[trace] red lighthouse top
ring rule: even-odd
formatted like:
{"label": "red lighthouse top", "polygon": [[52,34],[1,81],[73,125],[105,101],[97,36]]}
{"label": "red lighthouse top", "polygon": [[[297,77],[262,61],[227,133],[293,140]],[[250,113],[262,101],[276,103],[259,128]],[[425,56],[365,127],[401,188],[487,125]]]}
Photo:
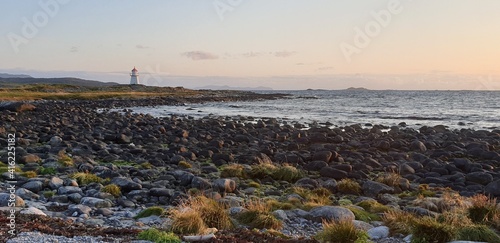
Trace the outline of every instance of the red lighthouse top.
{"label": "red lighthouse top", "polygon": [[132,72],[137,72],[138,71],[135,67],[134,65],[134,70],[133,68]]}

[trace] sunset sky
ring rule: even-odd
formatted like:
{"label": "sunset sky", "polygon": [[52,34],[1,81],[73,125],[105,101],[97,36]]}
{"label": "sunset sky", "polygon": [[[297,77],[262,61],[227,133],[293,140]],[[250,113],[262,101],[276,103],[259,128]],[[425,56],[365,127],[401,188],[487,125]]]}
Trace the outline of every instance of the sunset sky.
{"label": "sunset sky", "polygon": [[148,85],[199,87],[210,85],[227,85],[235,87],[250,87],[263,86],[275,89],[302,89],[311,88],[340,89],[352,86],[361,86],[373,89],[500,89],[500,0],[418,0],[372,0],[356,1],[324,0],[152,0],[135,1],[127,0],[35,0],[29,1],[2,1],[2,14],[0,18],[0,73],[27,74],[36,77],[61,77],[70,76],[95,80],[128,83],[130,70],[136,66],[144,83]]}

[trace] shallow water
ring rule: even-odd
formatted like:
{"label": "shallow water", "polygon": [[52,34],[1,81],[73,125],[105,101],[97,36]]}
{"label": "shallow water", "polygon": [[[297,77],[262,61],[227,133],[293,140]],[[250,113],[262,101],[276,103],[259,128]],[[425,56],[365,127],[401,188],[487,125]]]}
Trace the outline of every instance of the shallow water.
{"label": "shallow water", "polygon": [[140,107],[132,108],[134,112],[143,113],[148,113],[155,116],[186,115],[195,117],[216,116],[235,116],[270,117],[307,123],[317,122],[322,123],[329,122],[335,125],[341,126],[353,124],[380,124],[390,126],[404,122],[411,127],[445,125],[451,128],[492,129],[500,129],[500,91],[363,91],[343,90],[333,91],[307,90],[305,91],[258,91],[262,93],[286,93],[291,95],[290,99],[238,102],[217,102],[201,104],[188,104],[184,106],[162,106],[154,108]]}

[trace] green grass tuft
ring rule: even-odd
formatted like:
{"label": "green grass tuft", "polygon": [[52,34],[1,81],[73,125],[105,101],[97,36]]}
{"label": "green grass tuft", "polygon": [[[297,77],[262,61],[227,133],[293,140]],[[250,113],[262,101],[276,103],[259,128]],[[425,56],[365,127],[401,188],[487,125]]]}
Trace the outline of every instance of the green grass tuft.
{"label": "green grass tuft", "polygon": [[86,173],[82,172],[78,172],[73,174],[72,175],[71,173],[70,178],[76,179],[79,185],[86,185],[94,182],[99,183],[103,182],[102,178],[101,178],[94,174]]}
{"label": "green grass tuft", "polygon": [[500,236],[487,226],[485,225],[470,225],[472,226],[467,226],[460,229],[459,228],[457,240],[468,241],[489,242],[500,242]]}
{"label": "green grass tuft", "polygon": [[109,193],[115,197],[119,197],[121,195],[121,191],[120,187],[114,184],[110,184],[105,186],[100,190],[103,192]]}
{"label": "green grass tuft", "polygon": [[364,231],[357,229],[352,221],[345,220],[338,222],[331,222],[323,221],[323,230],[317,233],[315,237],[318,241],[322,242],[335,243],[366,243],[370,242],[367,233]]}
{"label": "green grass tuft", "polygon": [[157,229],[151,228],[141,232],[137,235],[139,240],[143,240],[150,241],[156,243],[180,243],[182,242],[178,236],[171,232],[164,232]]}
{"label": "green grass tuft", "polygon": [[147,217],[154,215],[160,216],[165,213],[165,209],[162,208],[157,206],[153,206],[145,209],[135,216],[134,219],[137,219]]}

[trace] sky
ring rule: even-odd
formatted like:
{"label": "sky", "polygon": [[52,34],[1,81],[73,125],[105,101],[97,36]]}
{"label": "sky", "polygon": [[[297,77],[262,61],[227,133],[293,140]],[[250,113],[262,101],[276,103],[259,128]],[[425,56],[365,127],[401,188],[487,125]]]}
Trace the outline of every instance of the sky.
{"label": "sky", "polygon": [[0,73],[27,74],[36,77],[75,77],[95,80],[128,83],[130,70],[137,66],[142,84],[161,86],[180,86],[198,88],[213,85],[225,85],[233,87],[267,87],[275,89],[341,89],[351,87],[363,87],[372,89],[453,90],[500,90],[500,1],[496,0],[374,0],[352,1],[330,0],[106,0],[43,0],[17,1],[1,0],[3,12],[0,16]]}

